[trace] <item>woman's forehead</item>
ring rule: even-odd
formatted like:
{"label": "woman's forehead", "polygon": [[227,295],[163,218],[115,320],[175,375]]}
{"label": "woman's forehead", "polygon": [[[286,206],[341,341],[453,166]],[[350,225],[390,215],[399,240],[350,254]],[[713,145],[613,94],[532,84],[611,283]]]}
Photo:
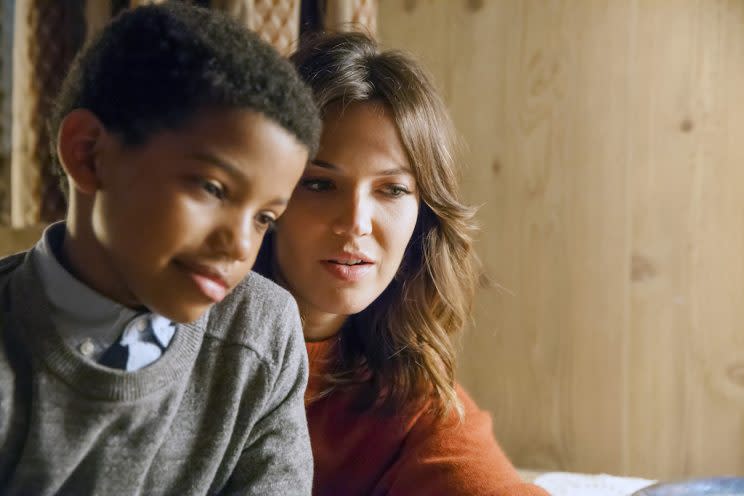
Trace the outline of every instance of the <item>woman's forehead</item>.
{"label": "woman's forehead", "polygon": [[345,169],[362,167],[374,170],[376,174],[390,175],[404,173],[411,173],[411,167],[396,124],[391,113],[377,103],[365,102],[336,108],[333,112],[327,113],[324,119],[324,128],[319,151],[313,164],[334,171],[341,171]]}

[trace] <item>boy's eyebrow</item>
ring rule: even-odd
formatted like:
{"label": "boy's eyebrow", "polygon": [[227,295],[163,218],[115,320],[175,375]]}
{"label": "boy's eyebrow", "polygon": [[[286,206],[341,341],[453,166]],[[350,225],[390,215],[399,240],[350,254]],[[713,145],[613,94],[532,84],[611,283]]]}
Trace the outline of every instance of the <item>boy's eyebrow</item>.
{"label": "boy's eyebrow", "polygon": [[208,151],[197,151],[191,154],[192,157],[198,160],[208,162],[211,164],[215,165],[224,170],[229,174],[239,179],[247,180],[246,174],[236,165]]}
{"label": "boy's eyebrow", "polygon": [[[229,174],[241,180],[249,182],[251,181],[242,170],[237,166],[207,151],[196,151],[191,156],[196,159],[207,162],[216,166],[224,170]],[[285,206],[289,203],[289,198],[276,198],[268,204],[270,205],[281,206]]]}
{"label": "boy's eyebrow", "polygon": [[[413,175],[412,171],[408,168],[404,167],[399,167],[381,171],[374,174],[377,176],[391,176],[395,175],[404,174]],[[315,159],[311,159],[310,163],[319,167],[335,171],[339,171],[340,169],[337,165],[321,160]]]}

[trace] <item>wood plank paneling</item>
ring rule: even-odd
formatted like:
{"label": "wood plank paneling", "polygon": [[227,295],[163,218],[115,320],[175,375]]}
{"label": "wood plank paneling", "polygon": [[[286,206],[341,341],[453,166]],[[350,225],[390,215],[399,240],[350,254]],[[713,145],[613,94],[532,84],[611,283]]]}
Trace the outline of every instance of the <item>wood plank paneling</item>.
{"label": "wood plank paneling", "polygon": [[411,1],[380,3],[378,32],[386,46],[411,50],[432,71],[466,143],[464,187],[468,200],[481,205],[480,218],[483,227],[479,247],[490,277],[505,289],[481,292],[474,329],[467,335],[459,375],[482,405],[493,412],[497,437],[516,463],[526,467],[626,474],[656,478],[744,472],[744,227],[744,3],[733,0],[545,0]]}

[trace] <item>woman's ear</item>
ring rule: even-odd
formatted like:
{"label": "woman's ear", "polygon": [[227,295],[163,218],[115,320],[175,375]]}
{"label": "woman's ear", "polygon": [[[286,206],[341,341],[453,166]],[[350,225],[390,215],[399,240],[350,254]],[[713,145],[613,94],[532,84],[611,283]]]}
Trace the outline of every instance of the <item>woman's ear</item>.
{"label": "woman's ear", "polygon": [[105,133],[105,128],[98,118],[91,111],[84,109],[75,109],[64,117],[58,130],[57,151],[58,158],[67,175],[72,190],[73,188],[84,194],[91,195],[99,188],[99,180],[96,165],[96,156],[97,144]]}

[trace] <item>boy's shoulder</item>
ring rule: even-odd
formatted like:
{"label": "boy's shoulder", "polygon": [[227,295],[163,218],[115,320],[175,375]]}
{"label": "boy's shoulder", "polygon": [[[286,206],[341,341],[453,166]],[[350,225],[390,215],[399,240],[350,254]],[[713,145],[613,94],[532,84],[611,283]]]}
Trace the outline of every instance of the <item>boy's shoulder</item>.
{"label": "boy's shoulder", "polygon": [[28,252],[21,252],[4,257],[0,260],[0,280],[3,280],[12,273],[12,271],[22,264],[25,259]]}
{"label": "boy's shoulder", "polygon": [[250,273],[225,299],[210,310],[206,332],[212,338],[235,344],[242,345],[252,349],[263,359],[270,361],[280,360],[293,333],[301,333],[299,314],[295,300],[286,290],[268,279],[254,272]]}

